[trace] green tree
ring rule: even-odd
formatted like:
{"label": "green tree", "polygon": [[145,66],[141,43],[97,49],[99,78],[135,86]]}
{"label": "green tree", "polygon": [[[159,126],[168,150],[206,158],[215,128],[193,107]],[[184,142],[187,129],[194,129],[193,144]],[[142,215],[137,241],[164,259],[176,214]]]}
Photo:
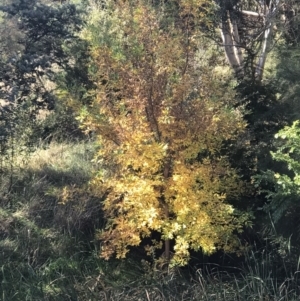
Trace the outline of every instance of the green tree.
{"label": "green tree", "polygon": [[[11,31],[11,41],[1,43],[0,64],[0,97],[4,104],[0,109],[2,129],[2,142],[17,134],[17,129],[21,128],[21,137],[26,132],[31,133],[30,141],[36,142],[38,138],[47,136],[58,127],[56,123],[60,123],[60,127],[65,127],[64,131],[69,133],[78,127],[71,110],[63,109],[61,104],[57,104],[57,97],[55,90],[62,79],[57,75],[63,72],[69,76],[69,83],[71,75],[81,80],[76,72],[77,64],[77,53],[69,51],[75,44],[82,45],[81,40],[76,34],[83,26],[82,11],[72,4],[61,5],[50,2],[31,0],[22,0],[20,1],[12,1],[0,7],[3,18],[2,26],[13,25]],[[45,124],[35,120],[42,109],[48,113],[54,109],[60,113],[59,118],[52,118],[53,113]],[[26,131],[24,131],[24,124],[27,124]],[[19,116],[16,112],[23,112]],[[30,130],[31,126],[35,128]]]}
{"label": "green tree", "polygon": [[262,183],[266,181],[274,184],[274,189],[270,190],[263,190],[262,192],[267,194],[269,201],[265,206],[265,210],[271,213],[275,224],[279,221],[292,206],[297,205],[300,193],[300,152],[299,148],[300,138],[300,125],[299,121],[295,121],[292,126],[287,126],[275,135],[276,139],[281,140],[278,144],[277,150],[271,153],[273,160],[283,163],[280,173],[272,170],[266,171],[263,175],[257,177],[258,183]]}
{"label": "green tree", "polygon": [[70,63],[69,58],[64,51],[65,44],[75,38],[75,33],[79,30],[82,23],[80,15],[75,6],[70,4],[58,7],[44,4],[35,0],[22,0],[18,3],[12,2],[10,5],[2,6],[0,8],[6,15],[7,20],[18,18],[18,27],[23,36],[18,42],[22,47],[21,51],[2,58],[6,60],[5,64],[1,66],[0,73],[2,83],[1,88],[1,98],[11,102],[19,103],[25,100],[29,100],[35,105],[41,107],[46,106],[50,107],[53,106],[53,96],[45,86],[47,80],[53,80],[54,73],[53,66],[54,64],[60,68],[64,68]]}

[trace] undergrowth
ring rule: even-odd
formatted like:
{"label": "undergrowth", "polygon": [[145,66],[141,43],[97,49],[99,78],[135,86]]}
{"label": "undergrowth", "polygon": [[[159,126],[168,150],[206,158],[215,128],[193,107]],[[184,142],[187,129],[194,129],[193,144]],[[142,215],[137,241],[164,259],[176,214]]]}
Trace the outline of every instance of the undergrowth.
{"label": "undergrowth", "polygon": [[[207,265],[200,268],[180,269],[159,268],[156,264],[136,254],[125,260],[102,261],[99,257],[99,242],[94,240],[95,230],[103,227],[104,223],[101,208],[101,196],[95,196],[88,188],[88,182],[92,174],[100,168],[92,159],[96,149],[92,141],[87,142],[53,143],[39,147],[35,152],[15,158],[6,166],[4,161],[2,167],[0,193],[1,198],[0,221],[0,274],[1,288],[0,301],[34,300],[43,301],[91,300],[182,301],[186,300],[225,301],[298,301],[300,297],[299,263],[296,259],[292,265],[287,257],[280,257],[274,246],[254,249],[245,254],[243,264],[238,264],[228,273],[224,267]],[[62,196],[67,186],[73,191],[72,198],[64,204]]]}

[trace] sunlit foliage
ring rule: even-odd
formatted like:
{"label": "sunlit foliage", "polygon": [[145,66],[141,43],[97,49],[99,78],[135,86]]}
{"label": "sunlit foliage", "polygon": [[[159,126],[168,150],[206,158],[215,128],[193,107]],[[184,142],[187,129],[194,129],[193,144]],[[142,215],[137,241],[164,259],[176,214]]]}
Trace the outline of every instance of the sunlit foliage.
{"label": "sunlit foliage", "polygon": [[269,200],[265,205],[265,209],[270,212],[275,223],[277,223],[292,206],[298,204],[300,191],[300,152],[299,148],[300,142],[300,132],[299,121],[295,121],[291,126],[287,126],[278,132],[274,137],[279,140],[277,150],[271,153],[273,160],[283,163],[283,165],[287,169],[282,168],[280,172],[276,172],[272,170],[267,171],[261,175],[257,176],[257,184],[259,185],[266,181],[274,184],[274,189],[270,190],[262,190],[263,193],[266,193]]}
{"label": "sunlit foliage", "polygon": [[[154,231],[161,234],[161,240],[165,242],[165,254],[168,260],[170,256],[170,240],[174,241],[172,263],[182,265],[187,264],[190,249],[212,253],[220,247],[230,252],[237,248],[236,231],[241,231],[247,217],[235,211],[227,201],[236,197],[243,191],[243,185],[235,171],[230,167],[224,151],[224,141],[233,141],[245,126],[240,112],[232,107],[233,93],[225,89],[221,92],[209,66],[202,64],[199,50],[205,49],[205,45],[201,45],[200,33],[189,22],[183,23],[169,16],[162,6],[156,9],[148,5],[146,1],[135,1],[134,4],[127,1],[112,1],[98,16],[98,24],[101,24],[101,31],[96,38],[87,35],[87,39],[94,40],[92,54],[97,71],[94,80],[97,84],[96,97],[90,106],[83,107],[79,118],[85,130],[94,132],[101,147],[97,157],[104,169],[97,175],[91,183],[95,190],[105,191],[107,196],[104,202],[104,209],[107,219],[107,226],[99,235],[102,245],[101,256],[108,259],[115,254],[119,258],[125,257],[129,246],[138,246],[144,237],[151,237]],[[162,244],[155,244],[156,248]]]}

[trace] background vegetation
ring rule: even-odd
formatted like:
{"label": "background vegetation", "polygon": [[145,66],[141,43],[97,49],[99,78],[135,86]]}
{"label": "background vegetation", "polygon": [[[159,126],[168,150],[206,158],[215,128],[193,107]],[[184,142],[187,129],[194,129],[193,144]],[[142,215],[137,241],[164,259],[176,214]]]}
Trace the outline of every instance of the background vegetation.
{"label": "background vegetation", "polygon": [[299,5],[291,0],[258,2],[254,1],[174,1],[94,1],[2,0],[0,8],[0,236],[0,299],[4,301],[25,300],[253,300],[298,300],[300,295],[299,266],[299,142]]}

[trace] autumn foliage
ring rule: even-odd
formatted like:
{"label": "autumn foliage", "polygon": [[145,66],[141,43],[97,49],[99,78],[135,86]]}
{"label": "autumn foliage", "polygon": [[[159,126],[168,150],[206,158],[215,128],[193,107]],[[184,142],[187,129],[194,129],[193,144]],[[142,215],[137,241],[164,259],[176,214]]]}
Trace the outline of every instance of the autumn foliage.
{"label": "autumn foliage", "polygon": [[[246,216],[236,212],[228,202],[240,194],[244,187],[235,170],[231,168],[224,151],[224,142],[234,140],[245,127],[240,112],[232,107],[233,96],[229,93],[221,94],[218,88],[219,83],[213,72],[213,67],[202,64],[199,50],[205,49],[205,45],[201,45],[200,32],[190,26],[189,22],[179,22],[162,9],[148,6],[146,1],[140,0],[130,4],[128,1],[112,1],[98,21],[103,23],[103,32],[92,51],[93,60],[97,70],[94,80],[97,84],[96,96],[91,105],[82,109],[80,119],[84,127],[96,134],[100,147],[97,157],[103,167],[91,183],[92,187],[107,193],[103,206],[107,221],[106,227],[99,235],[102,245],[101,256],[108,259],[114,254],[119,258],[125,257],[129,247],[140,245],[143,238],[152,237],[153,232],[160,233],[161,241],[165,241],[165,254],[168,260],[173,251],[172,264],[185,265],[189,258],[189,250],[202,250],[207,253],[211,253],[220,248],[231,252],[237,247],[236,232],[242,229]],[[153,246],[148,246],[148,251],[163,245],[155,241]],[[170,251],[170,240],[174,246]],[[114,18],[114,23],[110,22],[110,18]]]}

